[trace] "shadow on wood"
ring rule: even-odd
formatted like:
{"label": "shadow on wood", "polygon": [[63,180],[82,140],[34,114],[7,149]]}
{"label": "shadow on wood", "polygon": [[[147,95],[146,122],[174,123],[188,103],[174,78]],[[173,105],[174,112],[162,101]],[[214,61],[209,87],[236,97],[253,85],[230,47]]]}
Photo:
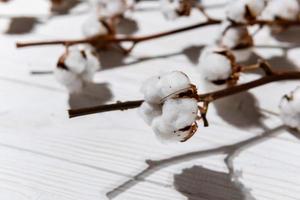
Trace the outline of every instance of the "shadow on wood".
{"label": "shadow on wood", "polygon": [[132,61],[127,61],[126,62],[127,56],[123,54],[120,50],[115,47],[110,48],[105,50],[101,50],[99,53],[99,60],[101,61],[101,65],[103,70],[107,70],[111,68],[121,67],[123,66],[137,64],[141,62],[150,61],[148,60],[162,59],[172,57],[174,56],[185,55],[191,63],[196,64],[198,64],[199,57],[202,49],[203,49],[204,45],[200,45],[198,46],[190,46],[183,49],[182,51],[178,52],[160,55],[155,56],[141,57],[135,57],[131,55],[127,57]]}
{"label": "shadow on wood", "polygon": [[260,127],[266,130],[265,126],[262,122],[265,116],[261,113],[259,107],[258,108],[258,103],[254,95],[248,92],[242,92],[244,93],[237,94],[214,102],[213,104],[216,109],[218,116],[219,116],[225,121],[233,126],[241,128]]}
{"label": "shadow on wood", "polygon": [[71,94],[69,97],[69,105],[71,109],[75,109],[103,104],[108,101],[113,97],[111,92],[107,84],[105,83],[90,83],[85,86],[85,87],[82,93]]}
{"label": "shadow on wood", "polygon": [[37,18],[33,17],[14,17],[10,19],[10,22],[9,26],[6,31],[5,34],[12,34],[10,35],[17,34],[26,34],[32,32],[37,24],[41,23]]}
{"label": "shadow on wood", "polygon": [[250,190],[249,190],[241,183],[237,181],[232,181],[231,176],[228,174],[211,170],[200,166],[193,166],[192,168],[184,169],[181,173],[174,176],[174,185],[177,191],[178,191],[188,198],[188,200],[241,200],[252,200],[256,199],[251,195]]}
{"label": "shadow on wood", "polygon": [[134,19],[123,17],[122,17],[117,25],[116,30],[118,34],[122,34],[129,35],[134,33],[138,31],[138,27],[139,28],[137,23]]}
{"label": "shadow on wood", "polygon": [[[136,174],[126,181],[113,189],[106,194],[109,199],[113,199],[125,192],[137,184],[142,181],[146,181],[146,178],[152,174],[169,166],[183,162],[215,155],[226,155],[224,162],[228,168],[229,176],[232,178],[236,177],[233,165],[233,159],[237,156],[243,151],[247,149],[265,141],[279,134],[281,130],[286,128],[281,125],[270,130],[266,131],[260,135],[256,136],[240,142],[211,149],[196,151],[159,160],[146,160],[147,167],[143,170]],[[152,183],[161,185],[162,184],[154,181],[147,181]]]}

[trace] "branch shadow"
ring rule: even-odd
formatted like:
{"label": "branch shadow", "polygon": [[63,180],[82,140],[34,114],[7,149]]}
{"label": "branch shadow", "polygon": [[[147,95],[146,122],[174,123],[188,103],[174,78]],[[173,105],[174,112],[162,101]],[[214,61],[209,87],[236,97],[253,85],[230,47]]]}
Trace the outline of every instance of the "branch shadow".
{"label": "branch shadow", "polygon": [[72,109],[76,109],[86,107],[95,106],[103,104],[108,101],[112,99],[113,96],[109,88],[107,83],[88,83],[85,87],[82,93],[80,93],[70,94],[69,99],[69,107]]}
{"label": "branch shadow", "polygon": [[[246,65],[250,65],[256,63],[257,63],[257,61],[261,59],[265,60],[271,65],[273,70],[279,70],[279,71],[283,70],[287,71],[288,70],[293,70],[297,69],[297,67],[292,61],[288,59],[287,54],[287,53],[290,48],[281,47],[283,48],[281,48],[277,47],[283,51],[283,53],[284,54],[280,55],[273,56],[266,60],[261,57],[254,52],[251,55],[248,61],[242,63],[240,64]],[[261,70],[254,70],[256,71],[251,71],[246,73],[252,73],[259,74],[263,75],[265,73]]]}
{"label": "branch shadow", "polygon": [[42,23],[38,18],[34,17],[11,17],[9,25],[5,33],[6,34],[12,35],[25,34],[32,32],[34,30],[35,26]]}
{"label": "branch shadow", "polygon": [[255,198],[251,195],[250,190],[246,188],[243,184],[237,181],[233,181],[230,175],[226,173],[219,172],[208,169],[201,166],[194,166],[191,168],[185,169],[179,174],[174,175],[174,185],[177,191],[178,191],[188,198],[188,200],[216,200],[214,199],[223,200],[254,200]]}
{"label": "branch shadow", "polygon": [[60,7],[53,7],[52,5],[51,9],[51,13],[52,12],[56,15],[64,15],[69,14],[71,10],[77,6],[79,4],[83,2],[80,0],[65,0],[64,2],[63,0],[63,5]]}
{"label": "branch shadow", "polygon": [[295,43],[299,43],[300,41],[300,36],[299,38],[300,31],[300,27],[293,26],[295,27],[289,27],[288,29],[284,30],[283,31],[279,33],[275,33],[271,31],[271,35],[277,40],[283,42],[287,42],[292,44]]}
{"label": "branch shadow", "polygon": [[113,68],[136,64],[147,61],[159,59],[167,58],[184,54],[192,64],[198,64],[198,61],[202,50],[204,46],[205,45],[197,45],[199,46],[193,45],[195,46],[190,46],[183,49],[182,51],[178,52],[161,55],[156,56],[144,57],[140,57],[136,58],[132,56],[130,57],[132,61],[126,61],[127,56],[122,52],[114,47],[105,50],[101,50],[99,53],[99,57],[98,57],[101,62],[101,65],[103,70],[107,70]]}
{"label": "branch shadow", "polygon": [[139,28],[137,23],[134,19],[126,17],[122,17],[119,22],[116,27],[116,32],[119,34],[130,35],[138,31]]}
{"label": "branch shadow", "polygon": [[238,94],[230,96],[230,97],[218,100],[213,103],[217,113],[223,120],[232,125],[236,127],[246,129],[252,127],[260,127],[265,130],[267,129],[263,123],[263,120],[265,117],[260,110],[258,106],[258,102],[254,95],[249,92],[245,92]]}
{"label": "branch shadow", "polygon": [[[146,178],[152,174],[166,167],[183,162],[215,155],[227,155],[227,159],[223,160],[228,167],[229,174],[233,179],[234,175],[234,171],[230,163],[232,163],[233,159],[238,155],[244,150],[251,147],[263,142],[279,134],[279,131],[286,127],[282,125],[269,130],[264,132],[261,135],[255,136],[246,140],[232,144],[219,147],[211,149],[196,151],[184,154],[179,155],[164,159],[158,160],[146,160],[147,167],[146,168],[130,178],[130,179],[118,186],[113,189],[106,194],[109,199],[113,199],[120,195],[137,184],[142,181],[146,181]],[[154,181],[147,181],[156,184],[161,184]],[[226,161],[230,160],[230,162]]]}

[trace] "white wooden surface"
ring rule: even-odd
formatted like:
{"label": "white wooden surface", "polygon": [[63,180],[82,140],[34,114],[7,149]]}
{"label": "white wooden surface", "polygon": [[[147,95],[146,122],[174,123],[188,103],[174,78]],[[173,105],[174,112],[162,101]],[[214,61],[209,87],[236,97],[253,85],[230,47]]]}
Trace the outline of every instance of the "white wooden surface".
{"label": "white wooden surface", "polygon": [[[138,89],[143,79],[162,71],[181,70],[187,73],[199,87],[199,91],[205,91],[195,69],[195,64],[182,53],[183,49],[194,46],[193,54],[197,54],[202,44],[212,43],[217,33],[217,27],[209,27],[143,43],[137,46],[131,57],[113,67],[107,66],[95,76],[95,85],[90,90],[90,96],[69,96],[51,75],[33,76],[29,75],[29,70],[52,70],[58,57],[64,51],[61,46],[27,48],[19,50],[15,49],[15,42],[20,41],[63,38],[76,38],[81,36],[80,26],[87,14],[58,16],[47,20],[49,4],[43,0],[14,0],[7,5],[0,5],[0,29],[4,33],[11,19],[6,16],[33,16],[42,17],[44,22],[36,25],[34,30],[27,34],[0,34],[0,103],[0,200],[102,200],[108,191],[111,198],[129,200],[154,200],[187,199],[192,200],[213,199],[232,200],[252,199],[265,200],[300,199],[300,146],[299,135],[288,132],[282,125],[276,114],[278,110],[277,106],[281,96],[295,87],[297,82],[284,82],[271,84],[246,93],[240,110],[232,110],[226,106],[226,102],[219,102],[217,108],[211,107],[209,113],[210,127],[204,128],[200,127],[198,133],[187,143],[168,145],[159,143],[152,132],[137,115],[136,110],[100,114],[69,120],[66,111],[70,105],[76,107],[122,100],[138,99],[142,97]],[[135,13],[131,16],[138,21],[140,35],[161,31],[194,23],[202,17],[194,12],[192,18],[166,22],[153,3],[144,3],[139,6],[146,9]],[[257,52],[284,68],[299,63],[299,52],[296,48],[283,57],[281,49],[263,50],[258,48]],[[264,30],[256,38],[257,43],[265,44],[274,42]],[[233,160],[226,166],[224,160],[230,147],[236,148],[238,155],[232,155]],[[213,7],[208,11],[215,16],[222,16],[222,7]],[[117,59],[112,54],[105,55],[106,65],[111,65]],[[242,76],[242,82],[259,77],[258,73]],[[148,170],[145,160],[157,161],[155,167]],[[207,1],[207,5],[221,5],[224,1]],[[81,5],[74,12],[83,12],[87,8]],[[150,58],[140,62],[134,61],[142,57]],[[229,173],[229,165],[233,164],[233,172]],[[232,177],[236,182],[230,182]]]}

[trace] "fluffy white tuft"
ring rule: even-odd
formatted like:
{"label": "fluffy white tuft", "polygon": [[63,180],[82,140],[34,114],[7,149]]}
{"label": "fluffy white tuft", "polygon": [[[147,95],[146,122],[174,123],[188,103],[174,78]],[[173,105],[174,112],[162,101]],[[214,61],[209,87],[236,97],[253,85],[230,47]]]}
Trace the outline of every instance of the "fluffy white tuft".
{"label": "fluffy white tuft", "polygon": [[[220,40],[220,44],[225,47],[231,49],[235,48],[237,46],[247,38],[251,37],[248,31],[247,27],[243,26],[237,27],[230,27],[232,23],[226,20],[227,21],[222,22],[220,30],[220,37],[219,35]],[[248,41],[251,42],[251,41],[252,40]]]}
{"label": "fluffy white tuft", "polygon": [[191,127],[196,120],[198,111],[198,107],[196,99],[185,98],[180,99],[167,99],[163,105],[162,111],[162,115],[154,119],[152,123],[152,128],[156,134],[157,137],[164,142],[181,141],[188,137],[191,132]]}
{"label": "fluffy white tuft", "polygon": [[210,81],[226,80],[227,79],[231,76],[232,72],[232,67],[230,59],[227,57],[216,52],[223,51],[224,51],[224,49],[217,47],[206,47],[203,51],[200,57],[199,62],[198,68],[202,76],[206,79]]}
{"label": "fluffy white tuft", "polygon": [[[253,43],[252,37],[249,33],[248,28],[243,26],[237,27],[229,27],[232,23],[226,20],[222,24],[220,30],[219,41],[220,45],[231,50],[235,57],[237,62],[242,62],[247,61],[250,57],[252,53],[252,49]],[[242,44],[246,46],[243,48],[235,48],[241,45]]]}
{"label": "fluffy white tuft", "polygon": [[168,19],[173,20],[177,18],[178,16],[177,10],[180,6],[180,4],[179,0],[160,0],[161,8],[161,10],[164,16]]}
{"label": "fluffy white tuft", "polygon": [[180,97],[175,95],[186,91],[186,90],[191,88],[190,82],[187,76],[181,72],[175,71],[173,72],[167,73],[160,76],[156,76],[149,79],[145,82],[141,89],[145,97],[143,102],[138,111],[140,115],[147,124],[150,125],[158,138],[165,142],[172,141],[183,141],[193,134],[195,130],[195,123],[197,119],[198,111],[198,104],[197,100],[191,97]]}
{"label": "fluffy white tuft", "polygon": [[92,54],[92,52],[86,50],[84,51],[77,48],[70,48],[65,56],[64,61],[63,59],[64,65],[68,68],[66,69],[60,67],[56,67],[54,75],[59,82],[67,88],[70,93],[76,93],[81,91],[85,83],[90,82],[91,82],[95,73],[100,67],[100,63],[96,57],[96,56]]}
{"label": "fluffy white tuft", "polygon": [[140,106],[138,110],[139,114],[148,125],[152,125],[151,124],[153,120],[153,119],[161,115],[162,111],[161,105],[157,104],[153,104],[145,102],[143,102],[141,106]]}
{"label": "fluffy white tuft", "polygon": [[189,78],[183,73],[178,71],[174,71],[174,72],[167,73],[160,76],[156,76],[146,80],[142,86],[141,91],[144,95],[144,99],[148,102],[153,103],[160,103],[164,98],[173,96],[179,92],[183,92],[187,90],[191,87]]}
{"label": "fluffy white tuft", "polygon": [[83,86],[83,82],[76,74],[71,72],[64,69],[59,68],[55,68],[54,73],[54,75],[58,82],[65,86],[70,93],[78,93],[82,90]]}
{"label": "fluffy white tuft", "polygon": [[82,30],[83,34],[87,37],[92,37],[96,35],[104,35],[108,34],[108,31],[106,27],[99,21],[98,17],[94,14],[92,16],[88,17],[88,19],[84,22],[82,26]]}
{"label": "fluffy white tuft", "polygon": [[111,18],[117,16],[123,15],[127,10],[129,7],[129,3],[125,0],[96,0],[93,2],[93,6],[95,7],[99,18]]}
{"label": "fluffy white tuft", "polygon": [[261,18],[267,20],[275,20],[276,18],[280,18],[286,20],[295,20],[298,18],[300,10],[299,6],[299,2],[296,0],[269,0],[267,5],[263,12],[262,13]]}
{"label": "fluffy white tuft", "polygon": [[252,17],[257,18],[255,17],[259,16],[264,9],[265,7],[265,1],[263,0],[234,0],[230,2],[226,8],[226,14],[227,18],[233,21],[243,23],[247,22],[247,17],[246,19],[247,13],[246,5],[248,7]]}
{"label": "fluffy white tuft", "polygon": [[300,87],[298,87],[292,92],[290,94],[283,97],[280,103],[280,114],[281,118],[285,125],[286,125],[292,128],[298,128],[296,129],[300,130]]}

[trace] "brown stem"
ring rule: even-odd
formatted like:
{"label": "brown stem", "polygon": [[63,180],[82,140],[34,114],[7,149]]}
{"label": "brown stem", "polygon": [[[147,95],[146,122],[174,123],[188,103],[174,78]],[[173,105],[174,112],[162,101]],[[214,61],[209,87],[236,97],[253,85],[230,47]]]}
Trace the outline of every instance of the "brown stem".
{"label": "brown stem", "polygon": [[242,66],[240,70],[242,72],[252,71],[258,69],[262,69],[264,71],[265,75],[270,75],[274,74],[274,73],[270,66],[266,61],[260,60],[259,60],[257,64],[250,65],[246,66]]}
{"label": "brown stem", "polygon": [[293,80],[300,79],[300,72],[283,72],[279,73],[273,73],[272,75],[266,76],[262,78],[246,83],[228,88],[214,92],[199,95],[199,101],[202,101],[207,100],[211,102],[221,98],[239,93],[263,85],[273,82],[277,81],[288,80]]}
{"label": "brown stem", "polygon": [[119,102],[118,102],[114,104],[110,104],[97,106],[88,108],[77,109],[68,111],[70,119],[71,118],[86,115],[104,112],[119,110],[124,110],[136,108],[140,106],[143,102],[143,100],[139,100],[135,101]]}
{"label": "brown stem", "polygon": [[185,27],[176,29],[175,30],[167,31],[150,35],[146,36],[114,36],[110,35],[106,36],[95,36],[95,37],[76,40],[59,40],[51,41],[29,42],[17,42],[16,45],[17,48],[32,46],[49,45],[69,45],[69,46],[82,43],[91,43],[99,41],[104,42],[118,43],[125,42],[132,42],[135,44],[145,41],[162,37],[183,32],[210,25],[220,24],[222,22],[219,20],[214,20],[212,19],[205,22],[203,22]]}
{"label": "brown stem", "polygon": [[[264,77],[250,82],[235,86],[214,92],[204,94],[200,94],[198,100],[202,102],[211,102],[216,100],[222,98],[242,92],[246,91],[253,88],[273,82],[277,81],[288,80],[293,80],[300,79],[300,72],[288,72],[274,73]],[[114,104],[102,105],[94,107],[79,109],[73,110],[69,110],[69,117],[71,118],[86,115],[104,112],[119,110],[123,110],[137,108],[142,104],[144,100],[138,100],[136,101],[118,102]]]}

